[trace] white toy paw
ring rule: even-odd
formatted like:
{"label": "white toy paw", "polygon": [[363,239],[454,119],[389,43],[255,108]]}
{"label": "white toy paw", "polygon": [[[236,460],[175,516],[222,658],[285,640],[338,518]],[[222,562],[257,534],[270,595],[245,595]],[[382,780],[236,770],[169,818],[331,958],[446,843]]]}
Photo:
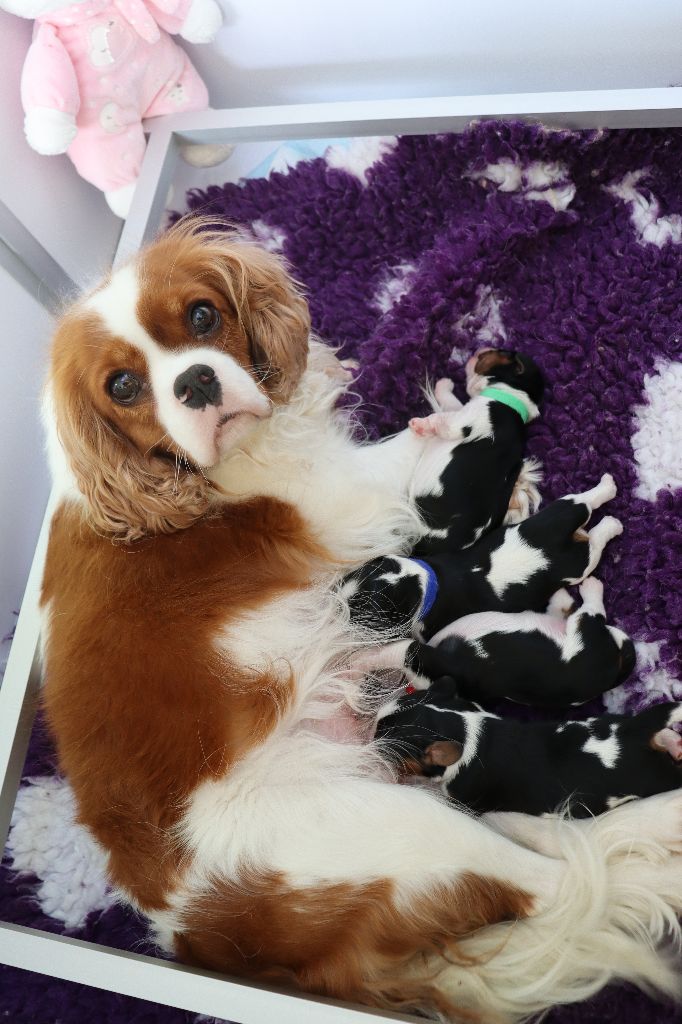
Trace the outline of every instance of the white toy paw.
{"label": "white toy paw", "polygon": [[41,155],[55,155],[65,153],[77,135],[77,127],[75,117],[62,111],[41,107],[34,107],[26,115],[24,123],[24,131],[29,146]]}
{"label": "white toy paw", "polygon": [[182,27],[180,35],[189,42],[199,44],[208,43],[213,40],[223,23],[223,17],[221,9],[214,0],[193,0]]}
{"label": "white toy paw", "polygon": [[122,219],[126,219],[129,212],[136,186],[136,182],[134,182],[115,190],[106,191],[104,194],[107,203],[114,214]]}

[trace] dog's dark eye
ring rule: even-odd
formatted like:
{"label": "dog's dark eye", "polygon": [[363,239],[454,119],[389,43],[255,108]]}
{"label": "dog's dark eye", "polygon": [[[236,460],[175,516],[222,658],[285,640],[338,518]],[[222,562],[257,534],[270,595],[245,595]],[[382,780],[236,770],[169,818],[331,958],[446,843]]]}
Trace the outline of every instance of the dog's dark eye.
{"label": "dog's dark eye", "polygon": [[191,329],[195,335],[204,335],[209,333],[214,330],[220,323],[220,315],[218,311],[211,303],[205,302],[200,302],[191,307],[189,313],[189,318]]}
{"label": "dog's dark eye", "polygon": [[111,397],[119,404],[127,405],[132,403],[137,398],[141,391],[143,386],[142,382],[135,374],[125,371],[117,374],[110,378],[108,385],[108,390]]}

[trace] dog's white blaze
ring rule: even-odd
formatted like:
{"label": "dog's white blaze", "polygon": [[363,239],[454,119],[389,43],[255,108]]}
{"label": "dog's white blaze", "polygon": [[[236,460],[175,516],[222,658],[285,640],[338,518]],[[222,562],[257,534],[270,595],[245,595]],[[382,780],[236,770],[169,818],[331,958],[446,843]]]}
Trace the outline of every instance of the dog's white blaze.
{"label": "dog's white blaze", "polygon": [[584,752],[593,754],[600,760],[604,767],[611,769],[615,766],[620,755],[621,747],[618,737],[618,725],[614,722],[610,727],[610,737],[603,739],[591,735],[581,747]]}
{"label": "dog's white blaze", "polygon": [[[241,412],[260,417],[270,414],[270,402],[247,371],[242,368],[233,357],[210,346],[197,347],[191,346],[179,351],[165,351],[147,332],[138,319],[137,311],[140,294],[140,282],[132,266],[126,266],[114,274],[108,284],[85,301],[85,308],[97,313],[110,333],[136,347],[143,355],[147,364],[159,421],[179,447],[185,450],[193,461],[202,466],[213,466],[218,458],[217,436],[221,419],[225,414]],[[173,388],[177,377],[195,364],[205,364],[212,368],[221,385],[222,396],[220,406],[208,405],[202,409],[189,408],[176,398]]]}
{"label": "dog's white blaze", "polygon": [[530,545],[519,533],[517,528],[509,528],[506,533],[502,545],[492,552],[490,569],[485,577],[499,599],[508,587],[515,583],[524,584],[536,573],[546,567],[549,563],[542,551]]}

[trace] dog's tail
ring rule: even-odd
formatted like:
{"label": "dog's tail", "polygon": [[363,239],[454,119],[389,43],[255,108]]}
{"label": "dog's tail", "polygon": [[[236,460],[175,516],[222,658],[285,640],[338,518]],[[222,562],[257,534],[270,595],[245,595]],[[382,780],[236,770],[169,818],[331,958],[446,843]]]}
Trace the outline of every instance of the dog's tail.
{"label": "dog's tail", "polygon": [[555,1005],[584,1000],[612,981],[630,982],[649,992],[671,998],[682,998],[682,973],[680,955],[682,935],[678,915],[682,910],[682,855],[674,850],[682,850],[682,795],[668,794],[641,802],[636,800],[596,819],[577,823],[558,819],[531,819],[523,815],[490,815],[492,825],[544,853],[564,858],[570,865],[558,897],[551,907],[534,917],[484,928],[460,944],[461,951],[472,959],[467,963],[454,963],[441,970],[434,982],[440,996],[453,1006],[452,1018],[458,1020],[478,1016],[487,1021],[518,1021]]}

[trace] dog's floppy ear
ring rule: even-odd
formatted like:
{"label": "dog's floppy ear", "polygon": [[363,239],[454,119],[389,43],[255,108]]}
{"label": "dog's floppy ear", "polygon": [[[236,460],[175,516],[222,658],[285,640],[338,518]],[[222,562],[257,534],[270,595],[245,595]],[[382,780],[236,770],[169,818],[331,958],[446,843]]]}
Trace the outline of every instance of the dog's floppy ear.
{"label": "dog's floppy ear", "polygon": [[97,412],[85,396],[62,395],[56,408],[57,432],[78,486],[87,503],[87,520],[98,533],[121,541],[130,542],[151,534],[175,532],[190,525],[207,511],[210,500],[210,485],[200,474],[180,469],[173,460],[141,454],[128,439],[123,436]]}
{"label": "dog's floppy ear", "polygon": [[181,221],[170,234],[187,237],[196,248],[196,262],[199,267],[207,264],[219,288],[233,307],[250,343],[252,364],[270,398],[275,402],[286,402],[297,386],[307,364],[310,326],[308,305],[281,258],[230,232],[201,231],[202,221],[190,219],[185,226]]}
{"label": "dog's floppy ear", "polygon": [[310,326],[308,306],[279,261],[268,253],[256,249],[257,257],[249,260],[247,305],[249,314],[245,319],[251,344],[254,367],[262,374],[263,384],[274,401],[286,401],[297,385],[306,367]]}

